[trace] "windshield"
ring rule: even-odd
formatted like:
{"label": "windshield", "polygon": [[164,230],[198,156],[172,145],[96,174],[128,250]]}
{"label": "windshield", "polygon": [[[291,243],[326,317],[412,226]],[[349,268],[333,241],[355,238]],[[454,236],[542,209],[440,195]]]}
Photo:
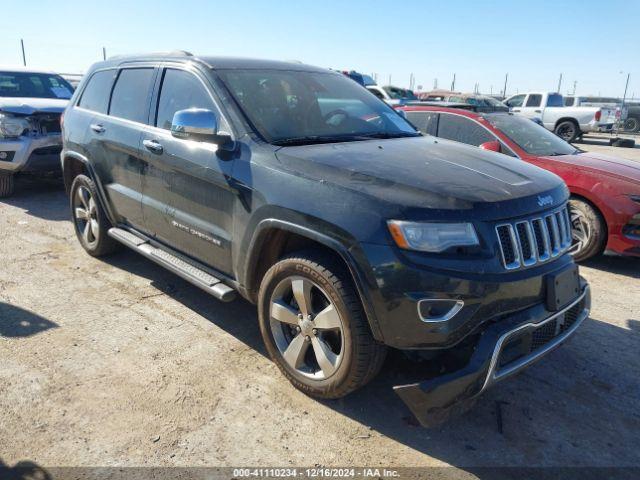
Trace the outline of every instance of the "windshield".
{"label": "windshield", "polygon": [[574,147],[543,127],[524,117],[516,116],[509,114],[493,114],[484,116],[491,124],[502,132],[510,139],[529,154],[541,156],[568,155],[578,152]]}
{"label": "windshield", "polygon": [[393,99],[397,99],[418,100],[414,93],[410,90],[397,87],[389,86],[382,87],[389,95]]}
{"label": "windshield", "polygon": [[73,93],[73,87],[59,75],[27,72],[4,72],[0,71],[0,97],[16,97],[39,98],[66,99],[70,99]]}
{"label": "windshield", "polygon": [[371,138],[389,138],[420,135],[403,117],[364,88],[343,75],[329,72],[311,72],[276,70],[216,70],[248,119],[263,137],[272,144],[286,145],[344,141],[365,140]]}

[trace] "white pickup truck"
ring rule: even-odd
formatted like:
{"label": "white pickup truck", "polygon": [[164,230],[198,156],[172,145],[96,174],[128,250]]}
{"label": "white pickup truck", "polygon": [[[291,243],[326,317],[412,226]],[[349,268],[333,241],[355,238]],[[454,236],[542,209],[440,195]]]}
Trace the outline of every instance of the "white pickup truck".
{"label": "white pickup truck", "polygon": [[558,93],[544,92],[529,92],[529,93],[513,95],[503,102],[515,113],[534,119],[540,120],[544,127],[554,132],[566,141],[571,142],[588,132],[598,132],[611,131],[616,123],[616,109],[607,107],[565,107],[562,95]]}

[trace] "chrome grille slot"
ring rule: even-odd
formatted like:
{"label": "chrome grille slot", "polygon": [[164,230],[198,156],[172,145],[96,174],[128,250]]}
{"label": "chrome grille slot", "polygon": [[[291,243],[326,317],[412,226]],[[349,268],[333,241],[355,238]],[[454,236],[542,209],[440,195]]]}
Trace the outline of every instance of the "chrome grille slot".
{"label": "chrome grille slot", "polygon": [[529,221],[516,223],[516,231],[518,238],[518,243],[520,247],[520,251],[521,255],[520,259],[523,265],[527,266],[535,264],[537,260],[534,250],[534,242],[532,230],[532,227]]}
{"label": "chrome grille slot", "polygon": [[541,217],[536,219],[532,220],[532,223],[535,235],[537,248],[538,261],[546,261],[550,256],[550,252],[549,239],[548,235],[546,231],[546,227]]}
{"label": "chrome grille slot", "polygon": [[520,262],[519,260],[520,256],[513,225],[507,224],[505,225],[500,225],[496,227],[500,244],[501,253],[504,266],[508,269],[514,269],[520,267]]}
{"label": "chrome grille slot", "polygon": [[506,269],[510,270],[542,263],[565,252],[571,246],[571,227],[566,206],[560,209],[547,214],[541,217],[526,219],[497,225],[496,228],[503,265]]}

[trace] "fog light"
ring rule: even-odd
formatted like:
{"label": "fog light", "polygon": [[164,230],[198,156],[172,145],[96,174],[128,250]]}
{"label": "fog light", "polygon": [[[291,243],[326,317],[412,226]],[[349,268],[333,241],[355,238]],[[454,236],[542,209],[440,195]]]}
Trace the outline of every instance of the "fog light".
{"label": "fog light", "polygon": [[6,152],[0,152],[0,160],[5,160],[7,157],[8,156]]}
{"label": "fog light", "polygon": [[442,322],[447,321],[454,317],[464,306],[464,302],[461,300],[437,299],[423,299],[418,302],[418,313],[422,321],[427,322]]}

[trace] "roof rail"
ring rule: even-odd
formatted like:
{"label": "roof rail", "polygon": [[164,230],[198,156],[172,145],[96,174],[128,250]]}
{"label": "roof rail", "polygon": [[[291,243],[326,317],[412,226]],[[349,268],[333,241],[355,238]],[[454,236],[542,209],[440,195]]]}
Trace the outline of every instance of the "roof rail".
{"label": "roof rail", "polygon": [[144,55],[150,57],[175,56],[185,56],[194,57],[193,53],[185,50],[175,50],[167,52],[155,52],[143,54],[122,54],[110,56],[107,60],[122,59],[136,57]]}

